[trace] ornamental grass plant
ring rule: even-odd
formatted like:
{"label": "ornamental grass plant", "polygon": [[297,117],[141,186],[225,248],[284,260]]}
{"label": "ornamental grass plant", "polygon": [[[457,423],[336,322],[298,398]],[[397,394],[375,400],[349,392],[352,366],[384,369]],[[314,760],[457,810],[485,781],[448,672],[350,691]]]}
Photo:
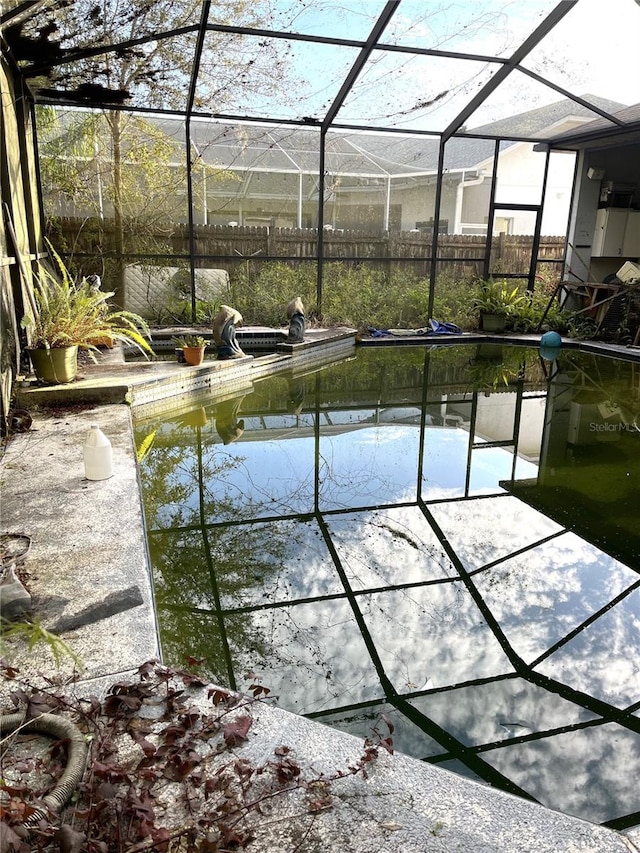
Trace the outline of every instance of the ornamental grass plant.
{"label": "ornamental grass plant", "polygon": [[472,306],[483,314],[491,314],[508,317],[515,312],[525,301],[525,297],[518,284],[514,286],[505,279],[479,281],[472,300]]}
{"label": "ornamental grass plant", "polygon": [[48,249],[55,262],[54,271],[40,263],[31,308],[24,316],[22,326],[28,331],[31,349],[55,349],[76,345],[93,355],[97,350],[97,343],[104,340],[117,341],[136,348],[146,356],[153,353],[149,343],[150,331],[145,319],[132,312],[114,308],[108,303],[115,293],[102,291],[86,278],[76,281],[48,240]]}

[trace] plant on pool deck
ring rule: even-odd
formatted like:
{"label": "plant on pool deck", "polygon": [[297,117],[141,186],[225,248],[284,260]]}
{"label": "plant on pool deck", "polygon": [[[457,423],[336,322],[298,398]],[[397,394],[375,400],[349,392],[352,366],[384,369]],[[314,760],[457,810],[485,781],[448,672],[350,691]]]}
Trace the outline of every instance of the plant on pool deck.
{"label": "plant on pool deck", "polygon": [[[515,286],[504,279],[481,281],[477,283],[471,305],[480,312],[480,318],[481,326],[487,330],[498,330],[504,329],[507,318],[515,312],[525,301],[525,297],[517,283]],[[502,318],[501,329],[495,327],[487,329],[487,319],[493,317]]]}
{"label": "plant on pool deck", "polygon": [[204,352],[209,342],[202,336],[191,333],[181,336],[177,336],[171,339],[182,352],[185,363],[192,366],[198,366],[204,361]]}
{"label": "plant on pool deck", "polygon": [[525,333],[542,332],[551,330],[566,333],[568,325],[567,320],[568,315],[555,300],[550,305],[548,295],[543,292],[523,293],[523,299],[510,311],[507,322],[507,327],[519,333]]}
{"label": "plant on pool deck", "polygon": [[179,348],[196,348],[208,346],[209,342],[202,336],[194,334],[187,334],[179,336],[174,336],[171,341]]}
{"label": "plant on pool deck", "polygon": [[[148,341],[150,334],[149,327],[144,319],[135,313],[114,308],[108,303],[113,293],[100,291],[86,278],[76,281],[49,242],[48,246],[57,268],[53,271],[41,263],[34,288],[34,299],[21,324],[27,330],[30,343],[30,354],[43,351],[47,361],[51,361],[53,351],[71,347],[79,347],[88,351],[92,359],[97,351],[97,344],[104,340],[118,341],[136,348],[146,356],[153,353]],[[53,378],[47,381],[60,381],[54,371]],[[75,366],[75,354],[71,358]]]}
{"label": "plant on pool deck", "polygon": [[[29,716],[54,712],[72,720],[90,743],[89,762],[73,803],[59,816],[51,813],[51,820],[41,819],[25,838],[25,822],[40,805],[23,779],[23,758],[16,749],[5,754],[0,792],[6,797],[0,817],[0,833],[5,849],[21,853],[47,853],[64,850],[74,853],[140,853],[168,849],[218,851],[243,849],[269,822],[264,820],[275,800],[294,795],[297,815],[290,820],[291,850],[300,849],[300,833],[305,836],[322,813],[331,809],[334,798],[330,785],[337,780],[366,773],[382,749],[393,754],[392,724],[383,717],[386,734],[375,728],[354,761],[327,774],[300,765],[291,747],[280,745],[259,764],[238,752],[247,740],[260,704],[267,700],[268,689],[254,683],[249,696],[241,696],[212,685],[194,673],[170,669],[152,661],[141,665],[136,678],[111,684],[103,699],[60,693],[48,678],[38,687],[14,669],[2,664],[3,674],[14,687],[14,700]],[[50,753],[55,777],[63,771],[61,743]]]}

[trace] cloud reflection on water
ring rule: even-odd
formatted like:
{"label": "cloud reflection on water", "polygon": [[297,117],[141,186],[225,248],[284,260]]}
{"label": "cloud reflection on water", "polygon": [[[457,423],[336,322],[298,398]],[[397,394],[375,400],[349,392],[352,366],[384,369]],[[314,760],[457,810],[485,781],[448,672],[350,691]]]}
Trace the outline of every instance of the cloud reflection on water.
{"label": "cloud reflection on water", "polygon": [[[270,688],[282,706],[366,737],[382,711],[394,722],[397,749],[459,769],[479,758],[547,805],[593,820],[608,820],[640,811],[640,799],[628,780],[638,774],[638,737],[618,710],[640,701],[640,596],[638,572],[566,527],[571,521],[568,497],[552,519],[511,493],[513,473],[526,486],[541,482],[538,465],[472,432],[473,395],[456,392],[423,404],[422,370],[413,351],[406,371],[399,353],[390,364],[383,406],[379,390],[366,388],[360,406],[329,403],[294,416],[286,413],[287,382],[266,383],[241,401],[245,430],[239,442],[224,446],[214,430],[215,404],[207,425],[190,436],[181,420],[162,425],[143,469],[145,504],[165,660],[181,664],[186,654],[202,658],[213,679],[246,690],[256,679]],[[323,388],[322,400],[332,400],[376,374],[381,357],[379,352],[336,367],[323,384],[317,374],[305,381],[307,402],[314,382]],[[516,422],[517,394],[508,389],[500,394],[496,436],[503,442]],[[571,484],[589,482],[588,471],[579,467],[588,454],[571,450]],[[481,400],[484,423],[491,425],[491,396]]]}

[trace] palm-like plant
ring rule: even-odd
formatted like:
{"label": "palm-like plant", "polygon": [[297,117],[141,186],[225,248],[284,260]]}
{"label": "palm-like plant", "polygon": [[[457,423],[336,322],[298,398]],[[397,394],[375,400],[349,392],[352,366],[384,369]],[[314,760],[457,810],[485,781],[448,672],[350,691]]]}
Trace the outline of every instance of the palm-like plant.
{"label": "palm-like plant", "polygon": [[472,307],[483,313],[507,316],[524,303],[526,298],[518,286],[513,286],[505,279],[479,282],[476,293],[472,300]]}
{"label": "palm-like plant", "polygon": [[29,330],[32,349],[52,349],[76,345],[92,353],[98,351],[94,342],[104,339],[112,339],[135,347],[146,355],[153,352],[149,344],[150,330],[145,320],[135,313],[112,308],[107,301],[114,296],[113,292],[103,292],[96,288],[85,277],[77,283],[49,242],[49,248],[58,270],[53,272],[41,263],[34,290],[35,299],[34,310],[25,316],[22,326]]}

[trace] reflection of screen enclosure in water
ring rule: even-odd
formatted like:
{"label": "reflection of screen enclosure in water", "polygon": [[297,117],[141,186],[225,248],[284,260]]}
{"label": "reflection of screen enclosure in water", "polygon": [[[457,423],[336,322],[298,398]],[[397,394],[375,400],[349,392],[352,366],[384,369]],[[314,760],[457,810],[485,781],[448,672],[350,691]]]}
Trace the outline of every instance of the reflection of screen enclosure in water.
{"label": "reflection of screen enclosure in water", "polygon": [[151,420],[138,420],[136,427],[164,660],[181,666],[186,656],[199,657],[212,680],[242,691],[257,680],[270,689],[283,707],[362,736],[369,735],[381,712],[393,719],[395,748],[581,817],[621,828],[640,823],[640,796],[632,781],[640,771],[640,529],[638,522],[640,467],[640,370],[634,365],[563,350],[555,361],[543,361],[534,349],[483,346],[360,348],[355,358],[304,376],[283,375],[259,382],[245,393]]}

